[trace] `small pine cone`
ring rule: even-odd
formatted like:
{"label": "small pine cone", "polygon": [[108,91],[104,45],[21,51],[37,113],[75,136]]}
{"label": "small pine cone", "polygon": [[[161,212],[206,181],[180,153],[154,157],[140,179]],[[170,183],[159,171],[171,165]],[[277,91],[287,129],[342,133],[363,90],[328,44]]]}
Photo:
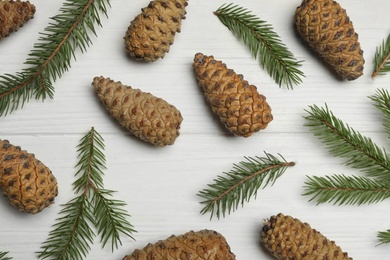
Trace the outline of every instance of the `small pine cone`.
{"label": "small pine cone", "polygon": [[57,183],[56,179],[48,167],[46,167],[43,163],[36,159],[34,155],[23,150],[19,147],[11,144],[6,140],[0,140],[0,189],[13,206],[15,206],[20,211],[34,214],[41,211],[48,206],[52,204],[58,193]]}
{"label": "small pine cone", "polygon": [[121,125],[127,129],[137,137],[142,140],[159,146],[172,145],[178,136],[181,123],[183,119],[179,110],[175,107],[164,100],[156,97],[149,93],[145,93],[138,89],[134,89],[129,86],[124,85],[120,82],[115,82],[109,78],[99,77],[95,77],[92,84],[97,92],[99,98],[109,112]]}
{"label": "small pine cone", "polygon": [[261,235],[261,242],[270,253],[279,260],[287,260],[291,259],[302,260],[321,260],[325,259],[330,260],[347,260],[352,258],[348,257],[348,254],[342,251],[340,247],[336,245],[334,241],[331,241],[319,232],[314,229],[312,229],[308,223],[304,223],[297,219],[290,216],[286,216],[280,213],[276,216],[272,216],[269,220],[265,220]]}
{"label": "small pine cone", "polygon": [[336,1],[330,0],[303,0],[300,6],[296,8],[295,19],[298,32],[303,38],[343,79],[354,80],[363,75],[364,63],[363,53],[358,40],[358,35],[355,31],[352,23],[347,15],[346,10],[341,7]]}
{"label": "small pine cone", "polygon": [[135,60],[151,61],[155,61],[160,58],[164,58],[165,54],[169,51],[170,47],[173,43],[175,34],[180,32],[182,19],[185,19],[186,12],[185,9],[188,4],[188,0],[155,0],[150,2],[148,6],[142,9],[142,12],[132,21],[125,34],[125,48],[130,57],[137,59]]}
{"label": "small pine cone", "polygon": [[165,240],[153,244],[149,244],[141,250],[137,249],[130,255],[124,257],[123,260],[142,260],[151,259],[158,260],[169,259],[173,260],[190,259],[203,259],[226,260],[235,260],[236,258],[234,254],[230,251],[230,247],[224,237],[216,231],[210,230],[202,230],[197,232],[191,231],[179,236],[175,236],[173,235]]}
{"label": "small pine cone", "polygon": [[18,30],[21,27],[28,21],[33,18],[36,10],[34,5],[32,5],[29,1],[23,2],[19,0],[15,1],[11,0],[4,0],[0,2],[0,39],[7,37],[11,33]]}
{"label": "small pine cone", "polygon": [[242,75],[237,74],[232,70],[227,68],[225,64],[220,61],[215,60],[213,56],[207,56],[197,52],[194,59],[194,68],[196,77],[199,85],[203,88],[206,99],[212,107],[212,111],[219,116],[221,121],[230,132],[237,136],[249,137],[256,132],[266,128],[269,122],[273,120],[270,107],[266,101],[266,97],[258,93],[256,86],[250,85],[244,80]]}

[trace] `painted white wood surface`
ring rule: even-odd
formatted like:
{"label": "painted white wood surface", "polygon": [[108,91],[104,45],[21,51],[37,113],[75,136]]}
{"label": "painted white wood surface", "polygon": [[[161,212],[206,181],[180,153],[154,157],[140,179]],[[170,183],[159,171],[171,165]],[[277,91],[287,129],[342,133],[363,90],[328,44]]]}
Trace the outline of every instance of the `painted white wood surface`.
{"label": "painted white wood surface", "polygon": [[[390,228],[390,201],[368,206],[350,206],[316,205],[301,195],[306,175],[321,175],[338,173],[361,174],[343,165],[342,161],[329,155],[324,146],[303,126],[305,111],[312,104],[323,106],[326,102],[334,113],[357,130],[370,137],[381,146],[389,147],[389,143],[382,126],[383,121],[380,113],[366,96],[374,95],[376,88],[387,88],[390,82],[390,75],[370,79],[375,49],[390,31],[388,11],[390,7],[389,0],[365,1],[338,1],[346,9],[359,35],[365,58],[365,75],[353,82],[339,81],[297,36],[293,28],[293,14],[300,1],[270,0],[257,1],[237,0],[233,2],[251,10],[256,15],[271,24],[297,58],[304,61],[302,68],[306,76],[303,83],[292,90],[279,88],[251,55],[246,47],[212,14],[225,0],[190,0],[187,10],[187,19],[183,21],[181,33],[176,36],[175,43],[164,59],[150,64],[138,63],[129,59],[124,52],[123,36],[131,20],[148,4],[148,0],[114,0],[108,12],[109,18],[102,17],[103,28],[97,28],[97,35],[87,53],[79,53],[70,70],[56,82],[54,99],[41,102],[33,100],[17,111],[0,119],[0,137],[31,152],[52,169],[59,182],[59,194],[53,206],[36,215],[28,215],[17,212],[4,198],[0,198],[0,251],[10,251],[14,259],[34,259],[41,244],[45,240],[63,203],[73,198],[72,183],[74,179],[77,145],[81,137],[93,126],[102,134],[106,144],[107,170],[104,179],[107,188],[117,190],[116,198],[125,200],[136,230],[135,241],[123,237],[123,246],[112,253],[109,248],[102,249],[97,237],[87,259],[119,259],[136,249],[174,234],[181,234],[190,230],[213,229],[223,234],[231,245],[232,250],[240,260],[272,259],[259,244],[259,234],[263,219],[280,212],[291,215],[307,222],[337,243],[355,259],[390,259],[390,245],[377,246],[376,232]],[[211,113],[195,80],[192,69],[192,58],[197,51],[224,61],[229,67],[242,74],[266,96],[273,110],[274,120],[267,129],[246,139],[230,136]],[[158,148],[137,140],[111,119],[99,102],[91,86],[92,77],[105,76],[162,97],[180,109],[184,118],[180,136],[172,147]],[[287,160],[297,162],[273,186],[260,191],[257,197],[235,212],[220,220],[199,213],[202,207],[196,194],[216,177],[247,156],[263,155],[263,151],[282,154]],[[62,1],[31,0],[37,7],[36,17],[17,32],[0,42],[0,74],[19,72],[39,34],[62,5]]]}

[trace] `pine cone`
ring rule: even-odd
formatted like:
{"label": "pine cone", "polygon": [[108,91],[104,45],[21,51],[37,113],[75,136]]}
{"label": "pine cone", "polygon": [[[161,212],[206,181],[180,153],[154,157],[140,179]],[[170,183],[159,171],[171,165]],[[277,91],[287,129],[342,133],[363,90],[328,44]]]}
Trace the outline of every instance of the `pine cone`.
{"label": "pine cone", "polygon": [[30,4],[30,1],[22,2],[19,0],[15,1],[11,0],[4,0],[0,2],[0,40],[5,37],[6,37],[11,33],[18,30],[21,27],[28,21],[33,18],[36,10],[34,5]]}
{"label": "pine cone", "polygon": [[9,200],[11,204],[21,211],[34,214],[39,212],[48,206],[53,203],[54,199],[58,193],[57,181],[50,170],[43,163],[36,159],[34,155],[23,150],[19,147],[11,144],[6,140],[0,140],[0,189]]}
{"label": "pine cone", "polygon": [[175,34],[181,30],[181,20],[185,18],[186,13],[185,8],[188,4],[187,0],[155,0],[150,2],[148,6],[142,9],[142,12],[132,21],[125,34],[125,46],[129,56],[138,60],[150,61],[154,61],[160,58],[164,58],[165,54],[169,51],[170,47],[173,43]]}
{"label": "pine cone", "polygon": [[173,260],[190,259],[232,260],[236,259],[235,255],[230,251],[230,247],[223,236],[215,231],[209,230],[200,230],[202,231],[195,232],[191,231],[179,236],[175,236],[173,235],[165,240],[153,244],[149,244],[141,250],[137,249],[130,255],[124,257],[123,260],[144,260],[149,259],[158,260],[169,259]]}
{"label": "pine cone", "polygon": [[331,0],[303,0],[301,5],[296,10],[295,16],[297,31],[310,46],[323,57],[326,62],[344,79],[353,80],[358,78],[363,74],[364,64],[363,52],[358,41],[358,35],[355,31],[352,23],[347,15],[345,10],[335,1]]}
{"label": "pine cone", "polygon": [[106,108],[114,118],[118,120],[121,125],[126,128],[137,137],[142,140],[159,146],[172,145],[178,136],[181,123],[183,119],[179,110],[162,99],[156,97],[149,93],[145,93],[138,89],[134,89],[129,86],[125,86],[120,82],[115,82],[109,78],[99,77],[95,77],[92,84],[100,99]]}
{"label": "pine cone", "polygon": [[321,260],[325,259],[330,260],[344,260],[351,259],[348,254],[343,252],[340,247],[336,245],[334,241],[331,241],[319,232],[311,228],[309,224],[301,222],[301,221],[290,216],[284,216],[281,212],[277,216],[273,216],[268,220],[265,221],[261,234],[261,242],[270,253],[279,260],[287,260],[291,259],[302,260]]}
{"label": "pine cone", "polygon": [[249,137],[254,133],[267,127],[268,123],[272,121],[273,117],[271,113],[271,109],[266,100],[265,96],[258,93],[256,86],[250,85],[244,80],[242,75],[237,74],[232,70],[227,68],[225,64],[220,61],[215,60],[213,56],[207,56],[197,52],[194,59],[194,64],[195,74],[198,82],[204,91],[206,99],[212,107],[212,111],[219,116],[221,121],[230,132],[237,136]]}

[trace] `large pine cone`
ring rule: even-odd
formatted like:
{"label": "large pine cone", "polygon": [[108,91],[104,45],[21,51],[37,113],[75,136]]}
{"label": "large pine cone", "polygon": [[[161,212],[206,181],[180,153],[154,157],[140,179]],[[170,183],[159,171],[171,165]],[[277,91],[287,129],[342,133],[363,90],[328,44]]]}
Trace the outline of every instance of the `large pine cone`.
{"label": "large pine cone", "polygon": [[336,1],[330,0],[303,0],[301,5],[296,10],[295,16],[297,31],[310,46],[323,57],[326,62],[344,79],[353,80],[358,78],[363,74],[364,64],[363,52],[361,49],[357,34],[355,31],[352,23],[347,15],[346,10],[341,7]]}
{"label": "large pine cone", "polygon": [[236,258],[234,254],[230,251],[230,247],[224,237],[216,231],[210,230],[202,230],[197,232],[191,231],[179,236],[172,235],[171,237],[153,244],[149,244],[141,250],[137,249],[130,255],[124,257],[123,260],[144,260],[149,259],[160,260],[169,259],[173,260],[192,259],[235,260]]}
{"label": "large pine cone", "polygon": [[137,137],[142,140],[159,146],[172,145],[178,136],[181,123],[183,119],[179,110],[175,107],[164,100],[156,97],[149,93],[145,93],[138,89],[134,89],[129,86],[124,85],[120,82],[115,82],[109,78],[99,77],[95,77],[92,83],[99,98],[106,108],[114,118],[118,120],[121,125],[127,129]]}
{"label": "large pine cone", "polygon": [[176,33],[180,32],[181,28],[181,20],[185,18],[186,13],[185,8],[188,4],[187,0],[153,0],[147,7],[143,8],[141,13],[132,21],[125,34],[125,47],[130,57],[140,60],[149,61],[154,61],[160,58],[164,58],[165,55],[169,50],[174,41],[174,37]]}
{"label": "large pine cone", "polygon": [[58,193],[57,183],[56,179],[48,167],[46,167],[43,163],[36,159],[34,155],[23,150],[19,147],[11,144],[6,140],[0,140],[0,189],[9,200],[11,204],[21,211],[34,214],[39,212],[51,204],[52,204]]}
{"label": "large pine cone", "polygon": [[18,30],[21,27],[28,21],[33,18],[36,10],[35,6],[30,3],[29,1],[23,2],[19,0],[15,1],[11,0],[0,1],[0,40],[5,37],[6,37],[11,33]]}
{"label": "large pine cone", "polygon": [[258,93],[256,86],[250,85],[244,80],[242,75],[236,73],[232,70],[227,68],[225,64],[220,61],[215,60],[213,56],[207,56],[197,52],[195,56],[193,65],[198,83],[203,88],[206,99],[212,107],[212,111],[219,116],[221,121],[230,132],[237,136],[249,137],[256,132],[266,128],[269,122],[273,120],[270,107],[266,101],[266,97]]}
{"label": "large pine cone", "polygon": [[261,234],[261,242],[268,251],[275,257],[280,260],[288,260],[292,259],[301,260],[351,260],[347,253],[343,252],[340,247],[335,244],[335,242],[328,239],[319,232],[314,229],[312,229],[308,223],[304,223],[297,219],[290,216],[286,216],[281,213],[265,221]]}

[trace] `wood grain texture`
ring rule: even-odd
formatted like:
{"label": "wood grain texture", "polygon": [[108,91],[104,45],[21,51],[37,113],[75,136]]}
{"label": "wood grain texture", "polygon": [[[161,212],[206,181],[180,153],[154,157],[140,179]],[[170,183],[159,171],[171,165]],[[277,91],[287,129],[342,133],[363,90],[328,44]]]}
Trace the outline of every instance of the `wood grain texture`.
{"label": "wood grain texture", "polygon": [[[174,44],[165,58],[154,63],[138,63],[129,59],[125,54],[123,37],[130,22],[149,1],[112,0],[108,18],[102,18],[103,27],[97,29],[97,36],[86,53],[77,53],[77,61],[73,61],[71,69],[55,83],[55,97],[43,103],[33,100],[17,111],[0,119],[0,139],[6,139],[35,154],[54,172],[59,184],[59,193],[54,205],[35,216],[22,214],[14,210],[4,198],[0,197],[0,251],[10,251],[14,259],[33,259],[49,232],[62,204],[73,198],[72,183],[74,179],[77,141],[93,126],[105,139],[108,170],[104,179],[107,188],[117,190],[117,197],[127,202],[127,208],[132,216],[130,220],[137,231],[135,241],[123,239],[123,246],[113,253],[108,248],[102,249],[97,238],[87,259],[120,259],[135,249],[173,234],[181,234],[190,230],[213,229],[224,235],[238,259],[272,259],[259,245],[262,220],[280,212],[291,215],[309,223],[329,238],[334,240],[355,259],[389,259],[390,245],[377,246],[376,232],[390,228],[390,206],[388,201],[370,206],[350,206],[316,205],[301,195],[306,175],[321,175],[338,173],[360,174],[341,164],[341,160],[328,154],[323,145],[303,126],[305,111],[309,105],[327,103],[334,113],[357,130],[370,137],[381,146],[389,147],[389,140],[384,132],[381,114],[366,96],[374,95],[376,88],[389,88],[390,74],[371,79],[375,49],[389,33],[389,0],[378,0],[374,3],[362,0],[338,2],[346,9],[358,33],[366,61],[364,75],[354,82],[340,81],[300,39],[294,31],[293,20],[294,12],[300,1],[271,0],[265,1],[236,0],[235,2],[271,24],[287,46],[299,60],[304,60],[302,68],[306,76],[303,83],[292,90],[278,87],[252,56],[249,51],[212,13],[226,1],[191,0],[187,8],[187,18],[183,21],[181,33],[176,36]],[[193,75],[192,60],[196,52],[213,55],[241,74],[265,96],[273,110],[274,120],[266,129],[246,139],[229,135],[211,112]],[[159,148],[135,139],[113,120],[99,103],[91,85],[94,76],[110,77],[163,98],[177,107],[184,117],[180,135],[172,147]],[[273,154],[280,153],[288,160],[297,162],[273,186],[260,191],[257,197],[224,219],[210,221],[208,216],[199,214],[202,207],[196,194],[217,176],[247,156],[263,155],[263,151]],[[0,42],[0,74],[20,71],[29,51],[52,16],[56,15],[63,1],[34,0],[37,10],[34,18],[17,32]]]}

